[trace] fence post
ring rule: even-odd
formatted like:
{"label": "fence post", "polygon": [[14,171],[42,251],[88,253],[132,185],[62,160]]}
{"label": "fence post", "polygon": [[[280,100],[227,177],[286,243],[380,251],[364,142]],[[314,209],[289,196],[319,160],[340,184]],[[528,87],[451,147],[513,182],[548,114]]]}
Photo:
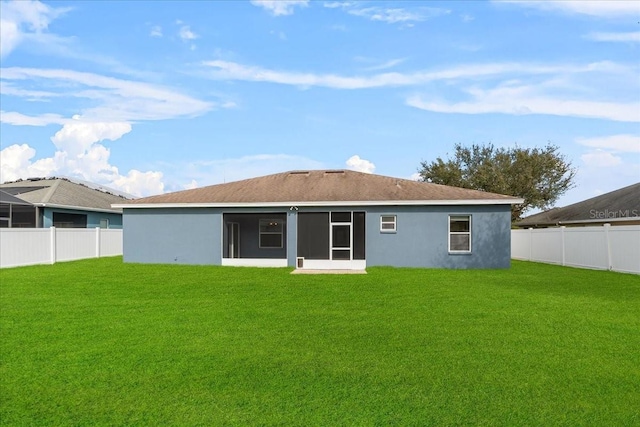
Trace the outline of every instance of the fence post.
{"label": "fence post", "polygon": [[562,252],[561,257],[562,261],[561,265],[564,266],[566,265],[566,257],[565,252],[566,254],[565,247],[565,232],[566,226],[561,226],[561,244]]}
{"label": "fence post", "polygon": [[55,264],[56,260],[56,246],[57,248],[56,239],[56,230],[55,226],[51,226],[50,229],[50,264]]}
{"label": "fence post", "polygon": [[608,271],[613,269],[612,261],[611,246],[609,230],[610,231],[611,224],[607,223],[606,223],[602,226],[604,227],[605,241],[607,252],[607,267]]}
{"label": "fence post", "polygon": [[100,247],[101,231],[100,227],[96,227],[96,231],[95,236],[96,245],[95,252],[96,258],[99,258],[100,256]]}
{"label": "fence post", "polygon": [[527,230],[529,230],[528,237],[529,235],[529,252],[528,261],[532,261],[532,255],[533,237],[533,228],[531,227]]}

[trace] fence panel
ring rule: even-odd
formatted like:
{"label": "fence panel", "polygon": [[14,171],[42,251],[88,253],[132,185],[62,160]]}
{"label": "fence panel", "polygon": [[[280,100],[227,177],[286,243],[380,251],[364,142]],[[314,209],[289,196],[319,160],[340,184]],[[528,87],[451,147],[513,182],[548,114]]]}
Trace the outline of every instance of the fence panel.
{"label": "fence panel", "polygon": [[519,229],[517,230],[512,230],[511,235],[511,257],[515,259],[529,260],[530,256],[530,230],[525,230]]}
{"label": "fence panel", "polygon": [[626,272],[640,272],[640,225],[626,226],[624,230],[619,227],[610,227],[609,232],[610,246],[612,262],[612,269],[617,271]]}
{"label": "fence panel", "polygon": [[600,269],[609,269],[608,250],[604,227],[582,227],[580,228],[569,228],[565,229],[565,245],[566,251],[565,255],[566,265],[578,267],[586,267]]}
{"label": "fence panel", "polygon": [[538,230],[533,230],[531,237],[531,260],[541,262],[558,264],[562,264],[562,237],[561,233],[557,233],[554,229],[540,229]]}
{"label": "fence panel", "polygon": [[122,255],[123,251],[123,243],[122,230],[101,230],[100,241],[100,256],[109,256]]}
{"label": "fence panel", "polygon": [[50,263],[52,258],[51,249],[51,231],[48,229],[0,229],[0,267],[9,267]]}
{"label": "fence panel", "polygon": [[512,258],[525,260],[558,264],[577,267],[600,269],[609,269],[622,272],[640,273],[640,225],[627,225],[615,226],[605,225],[603,226],[593,226],[568,228],[564,227],[541,229],[512,230],[511,238]]}
{"label": "fence panel", "polygon": [[57,229],[52,227],[45,229],[10,228],[0,229],[0,268],[53,263],[57,261],[66,261],[103,256],[111,256],[122,255],[122,230],[88,229]]}
{"label": "fence panel", "polygon": [[95,229],[57,229],[56,244],[57,242],[56,253],[56,261],[68,261],[72,260],[96,257],[96,233]]}

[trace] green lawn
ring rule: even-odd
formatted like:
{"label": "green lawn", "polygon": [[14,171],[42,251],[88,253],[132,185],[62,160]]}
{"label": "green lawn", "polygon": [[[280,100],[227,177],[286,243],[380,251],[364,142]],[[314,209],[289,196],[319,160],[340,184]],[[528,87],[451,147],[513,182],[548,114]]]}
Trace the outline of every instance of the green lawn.
{"label": "green lawn", "polygon": [[123,264],[120,257],[0,270],[0,424],[5,425],[351,425],[623,426],[640,425],[640,276],[515,262],[510,270],[482,271],[370,268],[367,275],[290,275],[287,269],[137,265]]}

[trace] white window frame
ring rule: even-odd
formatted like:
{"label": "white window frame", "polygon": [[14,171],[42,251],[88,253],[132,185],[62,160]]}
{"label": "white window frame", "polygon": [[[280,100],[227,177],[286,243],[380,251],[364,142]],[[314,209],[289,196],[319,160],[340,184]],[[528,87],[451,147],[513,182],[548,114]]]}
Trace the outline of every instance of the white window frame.
{"label": "white window frame", "polygon": [[[383,233],[396,233],[397,231],[397,215],[393,214],[382,214],[380,217],[380,232]],[[388,225],[391,224],[393,228],[384,228],[384,225]],[[386,218],[393,218],[393,220],[391,221],[387,221],[383,220]]]}
{"label": "white window frame", "polygon": [[[284,221],[280,219],[259,219],[259,249],[279,249],[283,248],[284,238]],[[280,246],[262,246],[262,235],[280,235]],[[273,222],[279,224],[281,227],[280,231],[274,232],[262,232],[262,226],[263,222]]]}
{"label": "white window frame", "polygon": [[[468,214],[452,214],[448,216],[448,232],[447,236],[448,240],[448,252],[454,254],[467,254],[472,252],[472,215]],[[454,235],[469,235],[469,246],[468,250],[455,250],[451,248],[451,237]],[[461,232],[457,231],[451,231],[451,225],[452,219],[457,219],[459,220],[464,218],[468,220],[469,226],[469,231],[465,231]]]}

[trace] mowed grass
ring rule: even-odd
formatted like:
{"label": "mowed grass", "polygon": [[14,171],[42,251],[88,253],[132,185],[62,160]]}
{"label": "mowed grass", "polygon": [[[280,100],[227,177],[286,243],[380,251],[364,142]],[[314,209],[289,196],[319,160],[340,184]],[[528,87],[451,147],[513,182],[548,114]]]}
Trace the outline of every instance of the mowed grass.
{"label": "mowed grass", "polygon": [[0,424],[7,425],[464,425],[513,426],[554,425],[625,426],[640,425],[640,276],[517,262],[509,270],[483,271],[371,268],[368,275],[289,275],[290,270],[194,266],[123,264],[120,257],[0,270]]}

